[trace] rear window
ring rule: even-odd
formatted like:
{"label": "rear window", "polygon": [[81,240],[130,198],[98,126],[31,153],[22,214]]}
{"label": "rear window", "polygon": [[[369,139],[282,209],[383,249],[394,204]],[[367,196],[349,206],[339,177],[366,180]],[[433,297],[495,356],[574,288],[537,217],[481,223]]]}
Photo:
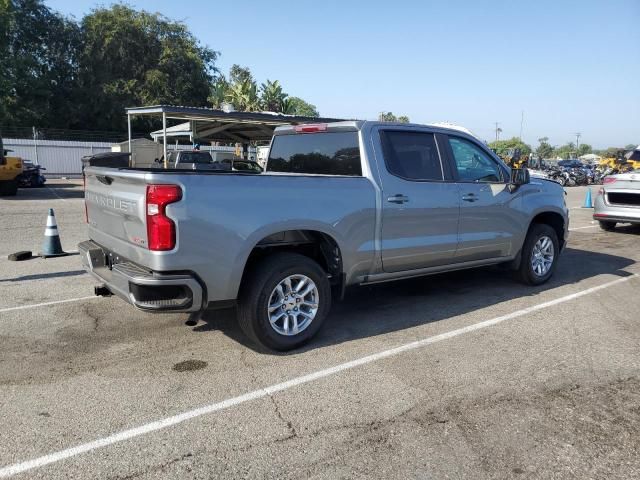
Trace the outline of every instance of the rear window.
{"label": "rear window", "polygon": [[336,132],[284,135],[274,136],[267,166],[267,171],[275,172],[312,174],[358,176],[362,175],[358,137],[358,132]]}
{"label": "rear window", "polygon": [[195,163],[199,164],[208,163],[212,163],[212,159],[211,155],[207,152],[182,152],[180,158],[180,163]]}

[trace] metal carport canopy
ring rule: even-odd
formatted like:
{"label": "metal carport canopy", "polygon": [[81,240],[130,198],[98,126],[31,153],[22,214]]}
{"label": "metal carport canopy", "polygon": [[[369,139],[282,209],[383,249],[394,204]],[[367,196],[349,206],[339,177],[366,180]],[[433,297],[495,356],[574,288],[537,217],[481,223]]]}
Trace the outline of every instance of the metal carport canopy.
{"label": "metal carport canopy", "polygon": [[155,116],[161,115],[165,119],[172,119],[190,122],[193,139],[234,143],[248,143],[254,141],[271,140],[274,128],[280,125],[339,121],[343,119],[298,116],[269,112],[228,112],[211,108],[164,105],[126,108],[126,112],[129,119],[133,116],[142,116],[146,115]]}

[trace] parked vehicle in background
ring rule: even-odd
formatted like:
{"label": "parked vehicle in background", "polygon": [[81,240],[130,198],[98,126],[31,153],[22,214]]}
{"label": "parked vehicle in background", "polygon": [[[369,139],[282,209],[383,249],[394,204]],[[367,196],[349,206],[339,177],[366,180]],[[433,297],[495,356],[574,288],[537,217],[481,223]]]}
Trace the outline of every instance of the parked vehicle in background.
{"label": "parked vehicle in background", "polygon": [[16,196],[18,189],[18,178],[23,170],[23,163],[21,158],[17,157],[8,156],[9,150],[5,150],[4,146],[0,135],[0,195],[5,196]]}
{"label": "parked vehicle in background", "polygon": [[[167,167],[174,169],[213,169],[213,158],[209,152],[197,150],[176,150],[168,152],[168,160]],[[160,169],[164,167],[164,163],[162,158],[156,160],[156,163]]]}
{"label": "parked vehicle in background", "polygon": [[226,159],[214,162],[213,163],[214,169],[217,169],[227,171],[249,172],[254,173],[262,173],[263,169],[257,162],[248,160],[240,159]]}
{"label": "parked vehicle in background", "polygon": [[553,181],[530,179],[527,170],[511,169],[474,137],[454,129],[382,122],[349,121],[324,124],[278,127],[271,144],[266,173],[258,175],[239,171],[86,168],[85,173],[89,240],[79,245],[83,266],[110,291],[143,310],[199,312],[204,309],[237,304],[239,325],[250,339],[270,349],[289,351],[315,336],[330,309],[332,298],[341,298],[348,286],[369,284],[488,265],[504,264],[523,282],[536,286],[549,280],[568,236],[568,215],[563,189]]}
{"label": "parked vehicle in background", "polygon": [[19,187],[24,188],[36,188],[44,186],[46,179],[42,172],[47,169],[39,165],[36,165],[29,161],[23,161],[23,171],[17,178]]}
{"label": "parked vehicle in background", "polygon": [[593,219],[599,221],[600,226],[603,230],[610,231],[614,230],[617,223],[625,223],[640,224],[640,168],[631,172],[607,176],[604,180],[602,186],[598,191],[595,197]]}
{"label": "parked vehicle in background", "polygon": [[565,168],[583,168],[584,164],[580,161],[576,159],[569,159],[567,160],[562,160],[558,161],[558,166]]}

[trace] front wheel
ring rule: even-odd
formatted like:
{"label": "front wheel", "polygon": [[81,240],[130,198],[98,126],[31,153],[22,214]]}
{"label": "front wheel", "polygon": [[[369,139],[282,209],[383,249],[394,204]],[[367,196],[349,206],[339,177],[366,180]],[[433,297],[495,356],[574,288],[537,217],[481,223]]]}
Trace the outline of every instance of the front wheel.
{"label": "front wheel", "polygon": [[238,307],[238,315],[240,326],[247,337],[266,348],[281,351],[291,350],[310,340],[320,329],[331,306],[331,289],[326,272],[313,260],[302,255],[291,253],[278,253],[264,259],[251,270],[241,289]]}
{"label": "front wheel", "polygon": [[533,224],[530,229],[523,245],[520,266],[517,272],[518,279],[524,283],[531,285],[539,285],[546,282],[553,274],[556,266],[559,253],[559,242],[555,230],[547,224]]}

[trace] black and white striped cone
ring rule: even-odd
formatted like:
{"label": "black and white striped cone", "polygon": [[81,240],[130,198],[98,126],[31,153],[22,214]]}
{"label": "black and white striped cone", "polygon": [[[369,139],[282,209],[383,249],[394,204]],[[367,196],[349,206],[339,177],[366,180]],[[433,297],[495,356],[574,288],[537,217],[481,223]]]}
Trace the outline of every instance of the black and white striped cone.
{"label": "black and white striped cone", "polygon": [[56,223],[54,211],[50,208],[48,214],[44,240],[42,246],[41,257],[46,258],[67,255],[67,253],[63,251]]}

